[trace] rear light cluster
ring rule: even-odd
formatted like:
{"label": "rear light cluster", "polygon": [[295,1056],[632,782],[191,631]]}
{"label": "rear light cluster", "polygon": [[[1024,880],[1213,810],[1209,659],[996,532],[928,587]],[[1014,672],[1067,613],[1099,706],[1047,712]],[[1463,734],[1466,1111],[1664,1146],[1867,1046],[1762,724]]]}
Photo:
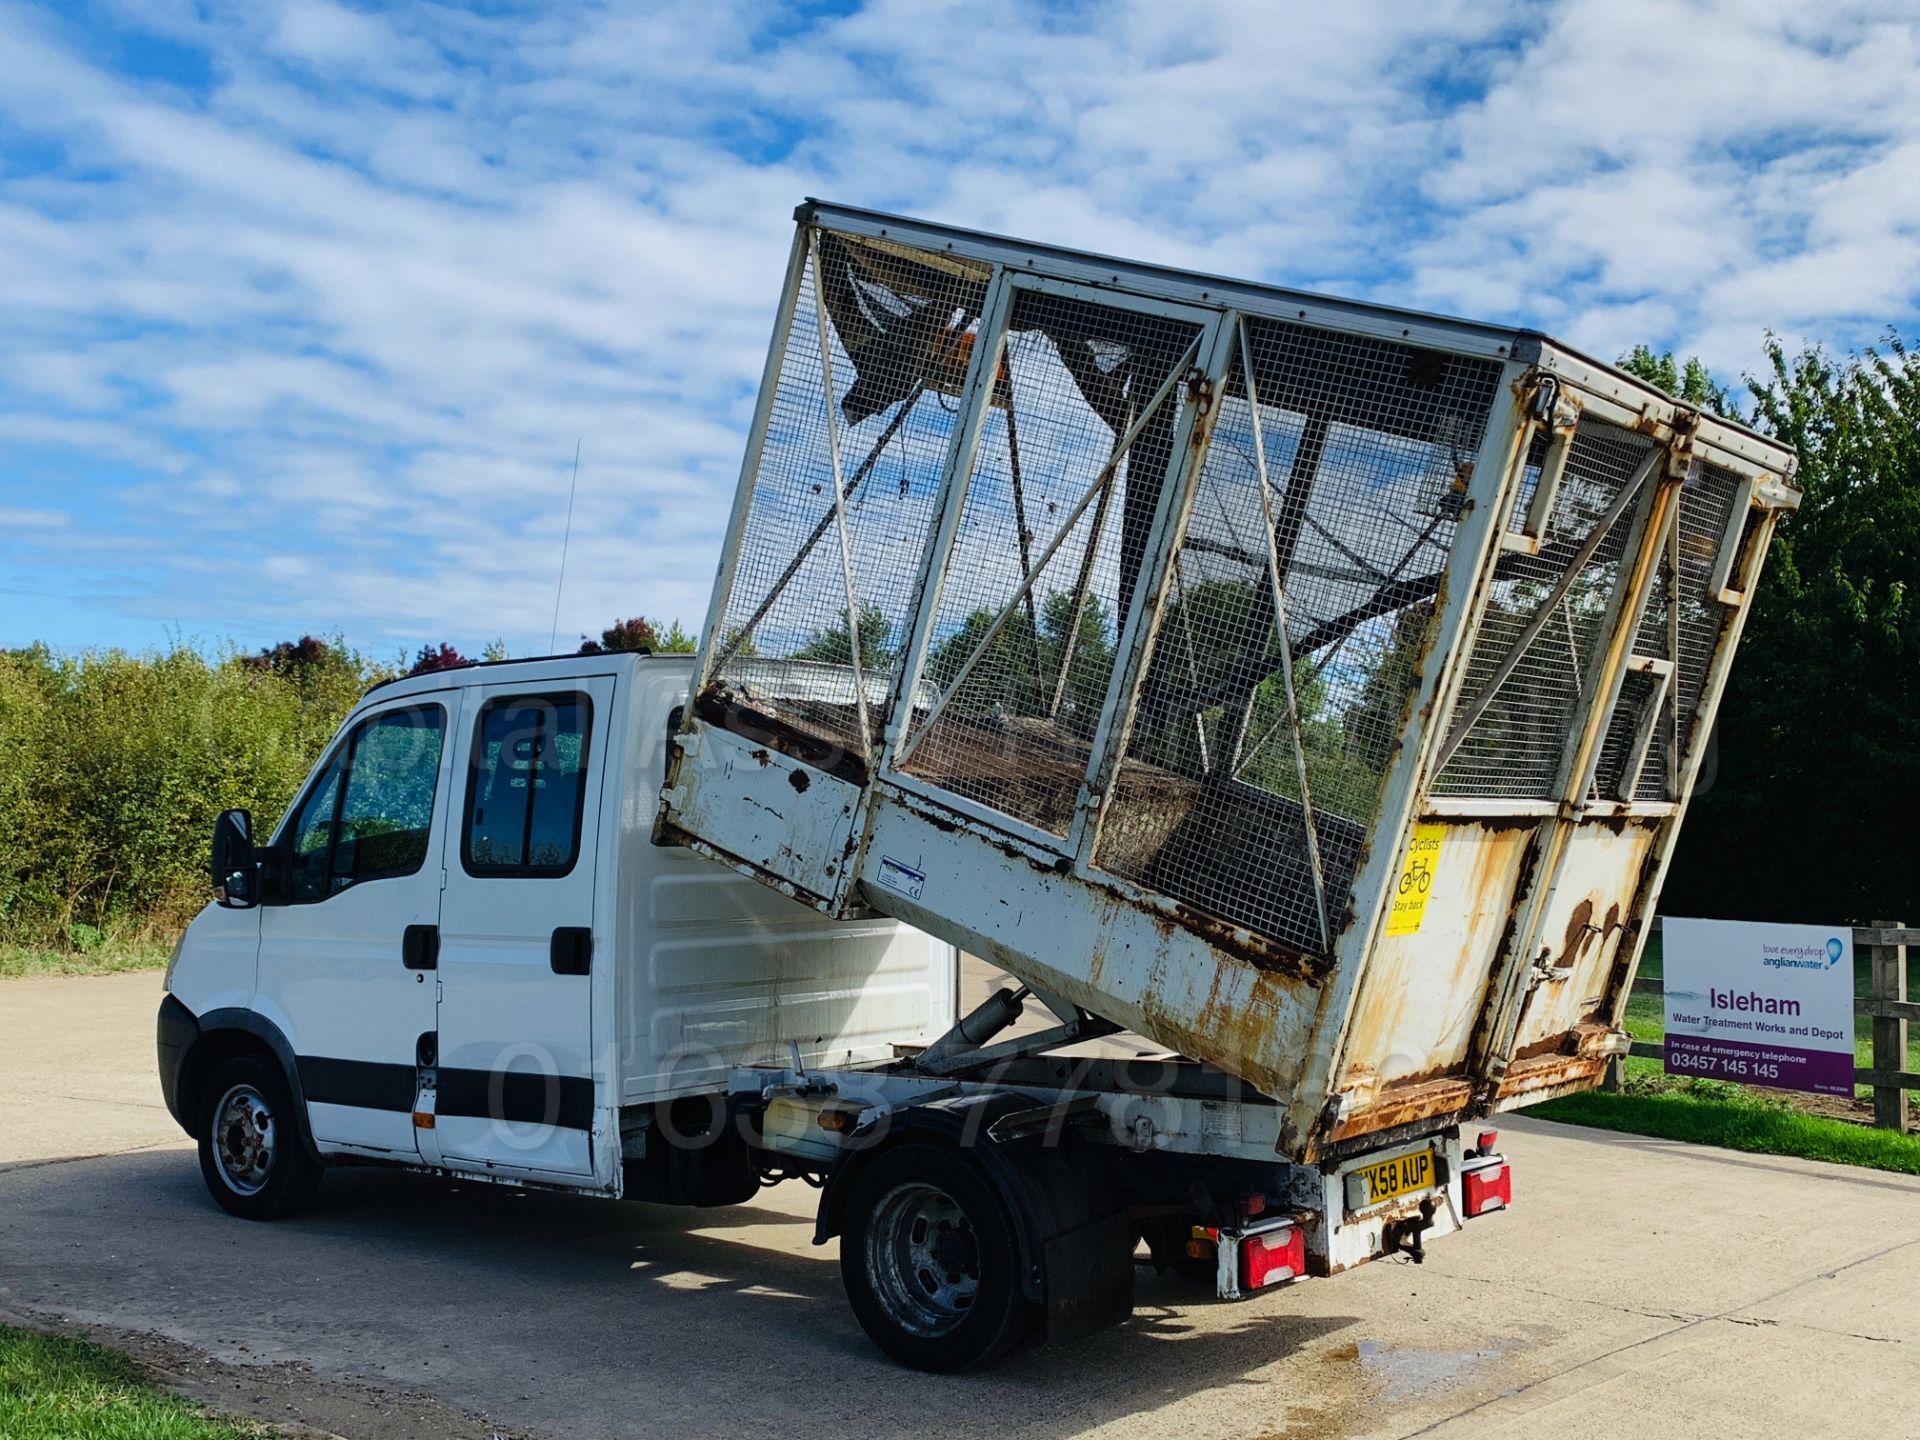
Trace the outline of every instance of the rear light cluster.
{"label": "rear light cluster", "polygon": [[1266,1231],[1244,1237],[1239,1246],[1240,1283],[1244,1291],[1303,1277],[1306,1271],[1305,1240],[1304,1232],[1299,1226],[1290,1224],[1278,1229]]}
{"label": "rear light cluster", "polygon": [[1213,1253],[1219,1262],[1218,1295],[1224,1299],[1237,1299],[1263,1288],[1303,1278],[1306,1274],[1305,1231],[1293,1221],[1282,1221],[1248,1233],[1196,1228],[1194,1243],[1189,1246],[1189,1254],[1201,1259],[1204,1253]]}
{"label": "rear light cluster", "polygon": [[1511,1166],[1504,1156],[1497,1153],[1498,1132],[1489,1130],[1479,1134],[1474,1150],[1468,1152],[1462,1167],[1463,1205],[1466,1218],[1471,1218],[1509,1208],[1512,1202]]}

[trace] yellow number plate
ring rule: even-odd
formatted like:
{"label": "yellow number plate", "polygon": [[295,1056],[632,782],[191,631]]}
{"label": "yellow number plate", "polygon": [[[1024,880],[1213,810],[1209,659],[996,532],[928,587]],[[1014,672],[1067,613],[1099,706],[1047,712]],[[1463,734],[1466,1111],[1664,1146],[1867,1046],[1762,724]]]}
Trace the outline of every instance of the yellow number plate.
{"label": "yellow number plate", "polygon": [[1350,1187],[1350,1204],[1357,1208],[1374,1205],[1434,1186],[1436,1173],[1434,1152],[1429,1148],[1371,1164],[1352,1172]]}

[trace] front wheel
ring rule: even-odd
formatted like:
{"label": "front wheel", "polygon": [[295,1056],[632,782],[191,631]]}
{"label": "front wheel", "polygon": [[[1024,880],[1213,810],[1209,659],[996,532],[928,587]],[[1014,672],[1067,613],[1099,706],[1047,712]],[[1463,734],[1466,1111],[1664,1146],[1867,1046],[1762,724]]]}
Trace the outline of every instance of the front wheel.
{"label": "front wheel", "polygon": [[1018,1276],[1019,1252],[1013,1224],[993,1184],[961,1154],[939,1145],[908,1143],[877,1155],[854,1181],[841,1237],[840,1264],[851,1307],[870,1339],[896,1361],[919,1370],[948,1374],[991,1362],[1010,1350],[1032,1327],[1036,1311],[1021,1293]]}
{"label": "front wheel", "polygon": [[224,1210],[247,1219],[271,1219],[290,1213],[311,1197],[322,1171],[303,1146],[294,1119],[292,1094],[276,1067],[254,1057],[238,1057],[219,1067],[203,1092],[203,1112],[198,1155],[203,1178],[212,1197]]}

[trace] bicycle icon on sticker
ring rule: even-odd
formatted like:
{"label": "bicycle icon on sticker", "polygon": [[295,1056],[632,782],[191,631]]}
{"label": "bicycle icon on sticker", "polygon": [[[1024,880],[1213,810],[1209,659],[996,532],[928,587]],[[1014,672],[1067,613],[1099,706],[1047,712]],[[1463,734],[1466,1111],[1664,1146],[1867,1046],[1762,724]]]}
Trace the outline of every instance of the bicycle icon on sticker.
{"label": "bicycle icon on sticker", "polygon": [[1428,893],[1432,880],[1430,861],[1424,857],[1409,862],[1400,877],[1397,889],[1401,896],[1415,895],[1424,896]]}

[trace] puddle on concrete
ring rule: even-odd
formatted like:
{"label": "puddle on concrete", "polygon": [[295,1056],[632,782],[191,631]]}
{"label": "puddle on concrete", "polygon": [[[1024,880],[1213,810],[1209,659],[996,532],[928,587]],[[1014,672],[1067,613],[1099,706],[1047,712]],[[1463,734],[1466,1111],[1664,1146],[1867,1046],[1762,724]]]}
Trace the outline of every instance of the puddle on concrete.
{"label": "puddle on concrete", "polygon": [[1390,1402],[1408,1399],[1432,1390],[1450,1387],[1462,1379],[1475,1367],[1504,1353],[1503,1347],[1490,1347],[1468,1351],[1421,1350],[1395,1347],[1363,1339],[1355,1345],[1356,1356],[1365,1370],[1379,1380],[1382,1386],[1380,1398]]}

